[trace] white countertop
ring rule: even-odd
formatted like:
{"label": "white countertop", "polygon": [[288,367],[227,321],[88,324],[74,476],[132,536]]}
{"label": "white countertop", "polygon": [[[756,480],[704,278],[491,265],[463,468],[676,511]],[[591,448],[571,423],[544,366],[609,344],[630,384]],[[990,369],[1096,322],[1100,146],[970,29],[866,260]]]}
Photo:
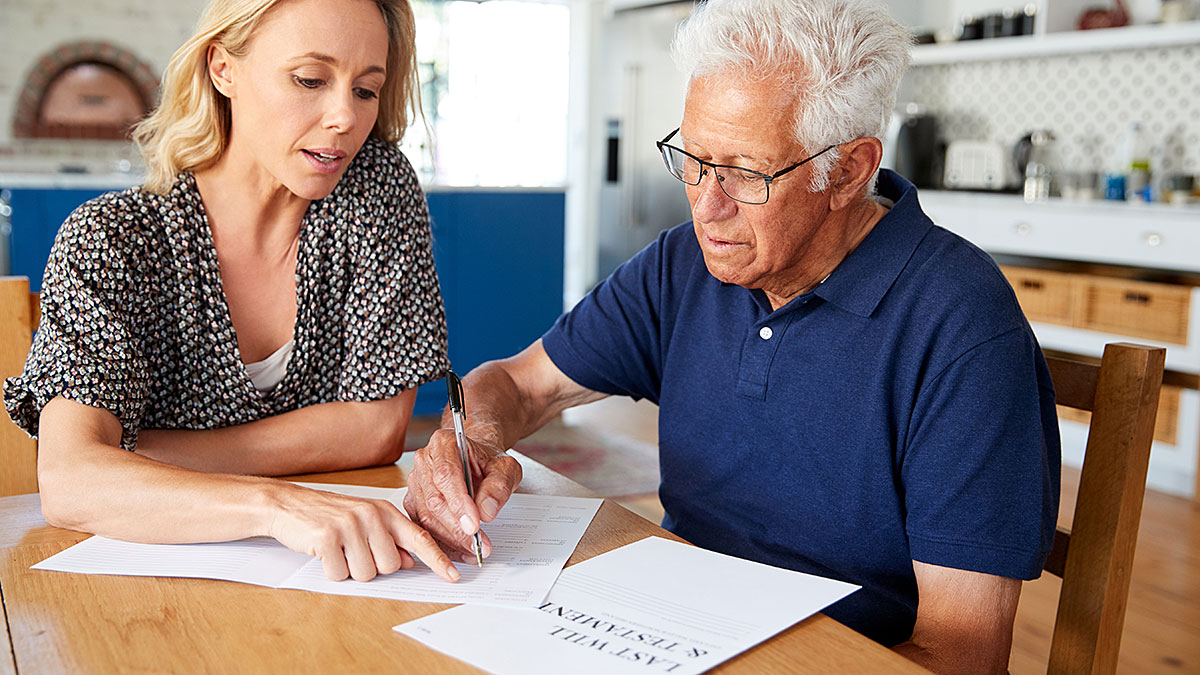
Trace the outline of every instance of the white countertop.
{"label": "white countertop", "polygon": [[99,174],[83,173],[59,173],[41,172],[39,173],[0,173],[0,189],[21,189],[38,188],[75,189],[98,188],[124,189],[141,183],[143,178],[140,174],[128,173]]}
{"label": "white countertop", "polygon": [[[73,173],[29,172],[27,173],[0,173],[0,189],[46,189],[50,188],[61,189],[123,189],[140,184],[144,176],[136,173],[111,173],[105,174]],[[422,189],[427,193],[481,192],[494,193],[555,193],[564,192],[566,188],[562,185],[540,186],[466,186],[435,184],[423,184]]]}
{"label": "white countertop", "polygon": [[1196,217],[1200,212],[1200,202],[1181,206],[1158,202],[1148,203],[1133,201],[1116,201],[1097,199],[1086,201],[1074,201],[1055,197],[1027,204],[1019,194],[973,191],[921,189],[918,194],[922,204],[949,205],[987,209],[995,208],[1020,209],[1070,215],[1083,214],[1125,214],[1132,218],[1142,217],[1148,214],[1153,218],[1165,213],[1170,217],[1177,215]]}

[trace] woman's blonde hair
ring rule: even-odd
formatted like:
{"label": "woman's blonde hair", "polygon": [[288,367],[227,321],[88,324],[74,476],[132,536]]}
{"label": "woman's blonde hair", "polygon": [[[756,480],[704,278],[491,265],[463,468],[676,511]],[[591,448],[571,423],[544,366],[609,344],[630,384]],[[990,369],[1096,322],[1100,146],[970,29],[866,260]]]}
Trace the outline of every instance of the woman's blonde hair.
{"label": "woman's blonde hair", "polygon": [[[147,173],[143,188],[151,192],[166,193],[173,185],[179,172],[204,168],[219,158],[228,146],[231,121],[229,100],[215,89],[206,70],[209,45],[218,44],[238,58],[245,55],[256,28],[270,9],[284,0],[211,0],[201,17],[195,34],[173,54],[164,75],[161,102],[152,114],[135,127],[133,135],[146,163]],[[379,113],[370,136],[391,142],[400,141],[413,115],[420,112],[414,17],[408,0],[372,0],[380,9],[388,31],[389,45],[386,80],[379,94]]]}

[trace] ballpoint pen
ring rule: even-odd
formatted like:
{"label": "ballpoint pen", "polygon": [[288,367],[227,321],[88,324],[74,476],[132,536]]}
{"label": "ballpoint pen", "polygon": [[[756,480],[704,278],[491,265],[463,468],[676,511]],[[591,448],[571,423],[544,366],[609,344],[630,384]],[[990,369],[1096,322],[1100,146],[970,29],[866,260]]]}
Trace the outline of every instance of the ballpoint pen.
{"label": "ballpoint pen", "polygon": [[[464,408],[462,383],[458,376],[450,369],[446,377],[449,401],[455,433],[456,441],[462,466],[464,479],[469,497],[474,501],[475,496],[469,460],[467,440],[465,435],[463,419],[465,414]],[[473,538],[473,547],[478,567],[482,567],[482,546],[478,529]]]}

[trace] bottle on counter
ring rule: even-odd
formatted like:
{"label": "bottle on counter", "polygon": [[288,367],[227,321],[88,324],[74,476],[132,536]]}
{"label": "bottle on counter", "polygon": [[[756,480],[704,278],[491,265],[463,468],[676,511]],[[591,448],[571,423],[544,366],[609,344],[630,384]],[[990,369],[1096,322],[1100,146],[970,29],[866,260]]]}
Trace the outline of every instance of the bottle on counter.
{"label": "bottle on counter", "polygon": [[1030,133],[1030,151],[1029,160],[1026,165],[1023,192],[1024,201],[1031,202],[1046,200],[1050,195],[1052,176],[1049,158],[1049,147],[1055,139],[1054,135],[1048,131],[1038,130]]}
{"label": "bottle on counter", "polygon": [[1103,198],[1107,200],[1124,201],[1126,192],[1126,182],[1124,174],[1117,172],[1109,172],[1104,175]]}
{"label": "bottle on counter", "polygon": [[1150,144],[1144,125],[1140,122],[1132,122],[1126,135],[1126,147],[1125,156],[1127,160],[1125,173],[1126,177],[1126,200],[1147,202],[1152,201],[1151,192],[1150,159]]}

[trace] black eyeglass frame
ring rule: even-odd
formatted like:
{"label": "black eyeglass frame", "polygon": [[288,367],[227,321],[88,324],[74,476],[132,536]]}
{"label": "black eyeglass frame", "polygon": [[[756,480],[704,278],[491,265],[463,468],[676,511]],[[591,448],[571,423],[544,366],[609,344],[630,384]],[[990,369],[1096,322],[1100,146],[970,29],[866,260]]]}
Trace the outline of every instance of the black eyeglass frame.
{"label": "black eyeglass frame", "polygon": [[[740,203],[755,205],[765,204],[769,200],[771,184],[777,179],[807,163],[837,146],[831,145],[820,151],[794,164],[771,175],[743,167],[734,165],[718,164],[701,159],[682,149],[668,143],[682,128],[677,128],[661,140],[655,143],[669,172],[672,176],[688,185],[698,185],[705,174],[703,167],[712,167],[722,191],[729,198]],[[734,169],[752,174],[762,178],[766,186],[766,193],[762,202],[750,202],[736,198],[726,192],[722,180],[715,170],[719,168]],[[667,157],[664,146],[680,153],[694,160],[701,166],[696,183],[689,183],[673,171]]]}

